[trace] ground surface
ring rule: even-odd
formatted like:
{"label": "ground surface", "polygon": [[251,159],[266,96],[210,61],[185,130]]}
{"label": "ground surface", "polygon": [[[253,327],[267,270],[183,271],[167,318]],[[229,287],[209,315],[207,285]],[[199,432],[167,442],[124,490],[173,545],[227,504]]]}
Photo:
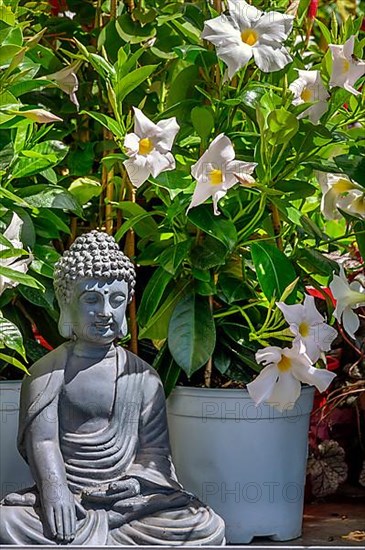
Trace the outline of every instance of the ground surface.
{"label": "ground surface", "polygon": [[[235,550],[252,546],[257,550],[268,550],[272,547],[283,550],[289,550],[293,547],[297,550],[303,548],[313,550],[319,550],[325,547],[329,547],[333,550],[347,550],[365,548],[365,501],[358,499],[351,499],[350,501],[332,502],[334,503],[320,502],[306,505],[304,515],[303,536],[295,540],[282,543],[276,543],[264,538],[258,538],[250,545],[241,546],[234,545]],[[15,546],[1,546],[2,550],[14,550]],[[26,548],[53,549],[54,546],[33,547]],[[85,547],[71,546],[72,550],[85,550]],[[167,547],[139,547],[145,550]],[[99,550],[99,547],[86,547],[90,550]],[[132,550],[137,547],[123,547],[124,550]],[[179,547],[175,546],[174,550],[181,548],[186,550],[187,547]],[[209,547],[218,549],[222,547]],[[191,546],[189,550],[194,550]],[[63,546],[58,548],[67,548]]]}

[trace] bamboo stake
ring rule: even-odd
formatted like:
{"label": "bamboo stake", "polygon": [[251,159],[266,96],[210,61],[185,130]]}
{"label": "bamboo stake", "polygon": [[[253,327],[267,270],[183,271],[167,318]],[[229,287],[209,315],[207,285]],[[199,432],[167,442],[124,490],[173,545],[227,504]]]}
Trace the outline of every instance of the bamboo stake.
{"label": "bamboo stake", "polygon": [[[211,387],[212,373],[213,365],[212,356],[211,356],[208,361],[205,367],[204,372],[204,382],[206,387]],[[209,303],[211,311],[213,311],[213,295],[209,296]]]}
{"label": "bamboo stake", "polygon": [[[134,296],[128,308],[129,316],[129,326],[131,337],[130,345],[130,349],[133,353],[138,354],[138,334],[137,319],[136,300]],[[128,232],[126,237],[125,250],[126,255],[133,260],[135,256],[136,243],[134,230],[130,229]],[[132,202],[136,202],[136,197],[135,190],[130,183],[127,175],[125,173],[125,180],[129,185],[130,195],[130,199]]]}

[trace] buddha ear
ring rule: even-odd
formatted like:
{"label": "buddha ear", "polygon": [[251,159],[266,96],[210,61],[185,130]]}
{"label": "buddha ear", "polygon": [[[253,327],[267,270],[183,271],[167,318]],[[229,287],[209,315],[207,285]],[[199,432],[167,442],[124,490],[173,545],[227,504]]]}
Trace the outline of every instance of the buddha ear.
{"label": "buddha ear", "polygon": [[60,317],[58,325],[59,331],[62,337],[66,338],[67,339],[71,339],[73,336],[73,329],[70,312],[68,307],[64,308],[61,304],[60,307]]}
{"label": "buddha ear", "polygon": [[124,316],[123,320],[122,325],[118,334],[118,338],[122,338],[126,336],[128,332],[128,328],[126,316],[124,314]]}

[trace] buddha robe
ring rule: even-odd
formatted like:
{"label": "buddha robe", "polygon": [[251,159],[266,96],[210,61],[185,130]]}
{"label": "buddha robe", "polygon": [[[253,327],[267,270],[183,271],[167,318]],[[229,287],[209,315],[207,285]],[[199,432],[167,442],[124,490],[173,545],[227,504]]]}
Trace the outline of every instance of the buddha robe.
{"label": "buddha robe", "polygon": [[[76,536],[70,545],[224,545],[224,524],[222,519],[192,495],[184,490],[178,482],[170,456],[164,393],[159,377],[152,367],[130,352],[117,348],[117,376],[114,402],[111,415],[106,427],[93,433],[81,433],[67,430],[67,418],[59,422],[59,443],[65,466],[68,485],[75,497],[77,518]],[[23,381],[19,425],[18,449],[27,461],[25,434],[33,422],[43,422],[58,421],[66,365],[73,348],[73,343],[67,342],[33,365],[30,376]],[[58,543],[47,535],[41,520],[42,516],[37,488],[24,490],[21,505],[13,505],[14,498],[5,498],[0,508],[0,543],[5,544],[28,545]],[[131,521],[110,527],[110,504],[101,502],[94,504],[85,497],[85,491],[101,489],[125,477],[134,478],[140,482],[141,494],[122,501],[130,510]]]}

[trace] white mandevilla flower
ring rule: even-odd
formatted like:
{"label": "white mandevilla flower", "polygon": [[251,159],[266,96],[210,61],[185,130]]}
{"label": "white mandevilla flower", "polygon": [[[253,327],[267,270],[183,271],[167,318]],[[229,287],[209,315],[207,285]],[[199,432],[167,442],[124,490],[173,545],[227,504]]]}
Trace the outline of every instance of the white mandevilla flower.
{"label": "white mandevilla flower", "polygon": [[355,36],[353,35],[342,45],[337,45],[329,44],[329,48],[331,52],[333,64],[332,68],[332,72],[330,80],[330,86],[333,87],[338,86],[343,88],[355,95],[359,95],[362,93],[355,89],[354,85],[361,76],[365,74],[365,61],[359,60],[353,55]]}
{"label": "white mandevilla flower", "polygon": [[258,67],[264,72],[273,72],[281,69],[293,60],[282,43],[286,40],[292,29],[293,21],[293,16],[279,13],[274,11],[265,13],[250,5],[243,0],[228,0],[229,15],[224,14],[205,22],[202,37],[215,45],[218,57],[224,61],[228,68],[229,79],[253,57]]}
{"label": "white mandevilla flower", "polygon": [[301,388],[301,382],[307,384],[316,386],[320,392],[325,391],[333,379],[336,375],[328,370],[315,368],[306,354],[302,352],[298,346],[294,346],[291,348],[282,348],[275,346],[269,346],[256,352],[256,361],[263,364],[265,366],[255,380],[247,385],[247,389],[254,402],[258,405],[264,402],[272,405],[280,411],[288,410],[292,409],[300,394]]}
{"label": "white mandevilla flower", "polygon": [[298,118],[308,117],[314,124],[318,124],[321,117],[326,111],[328,107],[327,99],[329,95],[323,84],[319,71],[315,70],[312,71],[298,70],[299,78],[292,82],[289,87],[294,95],[293,104],[298,105],[305,103],[315,103],[300,114]]}
{"label": "white mandevilla flower", "polygon": [[[23,245],[20,239],[20,234],[23,222],[19,216],[14,212],[11,222],[3,234],[3,235],[10,243],[14,249],[22,249]],[[0,266],[12,269],[21,273],[26,273],[28,269],[28,265],[32,261],[32,257],[30,254],[27,258],[21,257],[19,260],[14,257],[6,258],[0,258]],[[0,296],[4,291],[5,289],[17,286],[19,283],[5,276],[0,274]],[[8,247],[0,242],[0,250],[1,252],[8,249]]]}
{"label": "white mandevilla flower", "polygon": [[335,174],[318,172],[317,177],[322,191],[321,210],[326,219],[337,219],[341,218],[340,209],[365,220],[365,189],[355,182],[350,181],[344,174]]}
{"label": "white mandevilla flower", "polygon": [[334,313],[335,318],[342,323],[344,329],[351,338],[355,339],[355,334],[361,324],[358,315],[352,310],[365,306],[365,289],[360,282],[355,280],[350,283],[348,281],[342,266],[340,266],[340,276],[334,274],[329,287],[336,301],[336,307]]}
{"label": "white mandevilla flower", "polygon": [[323,317],[316,308],[314,297],[306,295],[303,304],[298,304],[288,305],[283,302],[278,302],[277,305],[282,312],[286,321],[289,325],[291,331],[295,336],[293,344],[298,345],[303,345],[305,352],[314,364],[319,359],[324,351],[329,351],[332,343],[337,335],[337,331],[332,327],[325,323]]}
{"label": "white mandevilla flower", "polygon": [[223,134],[219,134],[213,141],[208,148],[196,163],[192,166],[191,171],[192,175],[197,182],[188,210],[203,203],[211,196],[213,200],[214,215],[219,215],[218,206],[218,202],[227,192],[232,187],[239,181],[251,184],[255,181],[250,175],[254,169],[257,163],[250,163],[235,160],[235,153],[232,143],[228,137]]}
{"label": "white mandevilla flower", "polygon": [[170,152],[176,135],[180,128],[176,121],[175,117],[163,120],[155,124],[138,109],[134,107],[135,118],[134,129],[134,133],[127,134],[125,138],[124,145],[130,158],[124,162],[128,175],[133,185],[138,188],[151,176],[157,177],[161,172],[175,169],[175,161],[173,156]]}
{"label": "white mandevilla flower", "polygon": [[79,109],[79,103],[76,94],[79,86],[78,81],[77,74],[76,74],[81,64],[80,60],[54,73],[41,77],[44,79],[50,80],[55,82],[62,91],[69,95],[71,101],[76,105],[77,109]]}

